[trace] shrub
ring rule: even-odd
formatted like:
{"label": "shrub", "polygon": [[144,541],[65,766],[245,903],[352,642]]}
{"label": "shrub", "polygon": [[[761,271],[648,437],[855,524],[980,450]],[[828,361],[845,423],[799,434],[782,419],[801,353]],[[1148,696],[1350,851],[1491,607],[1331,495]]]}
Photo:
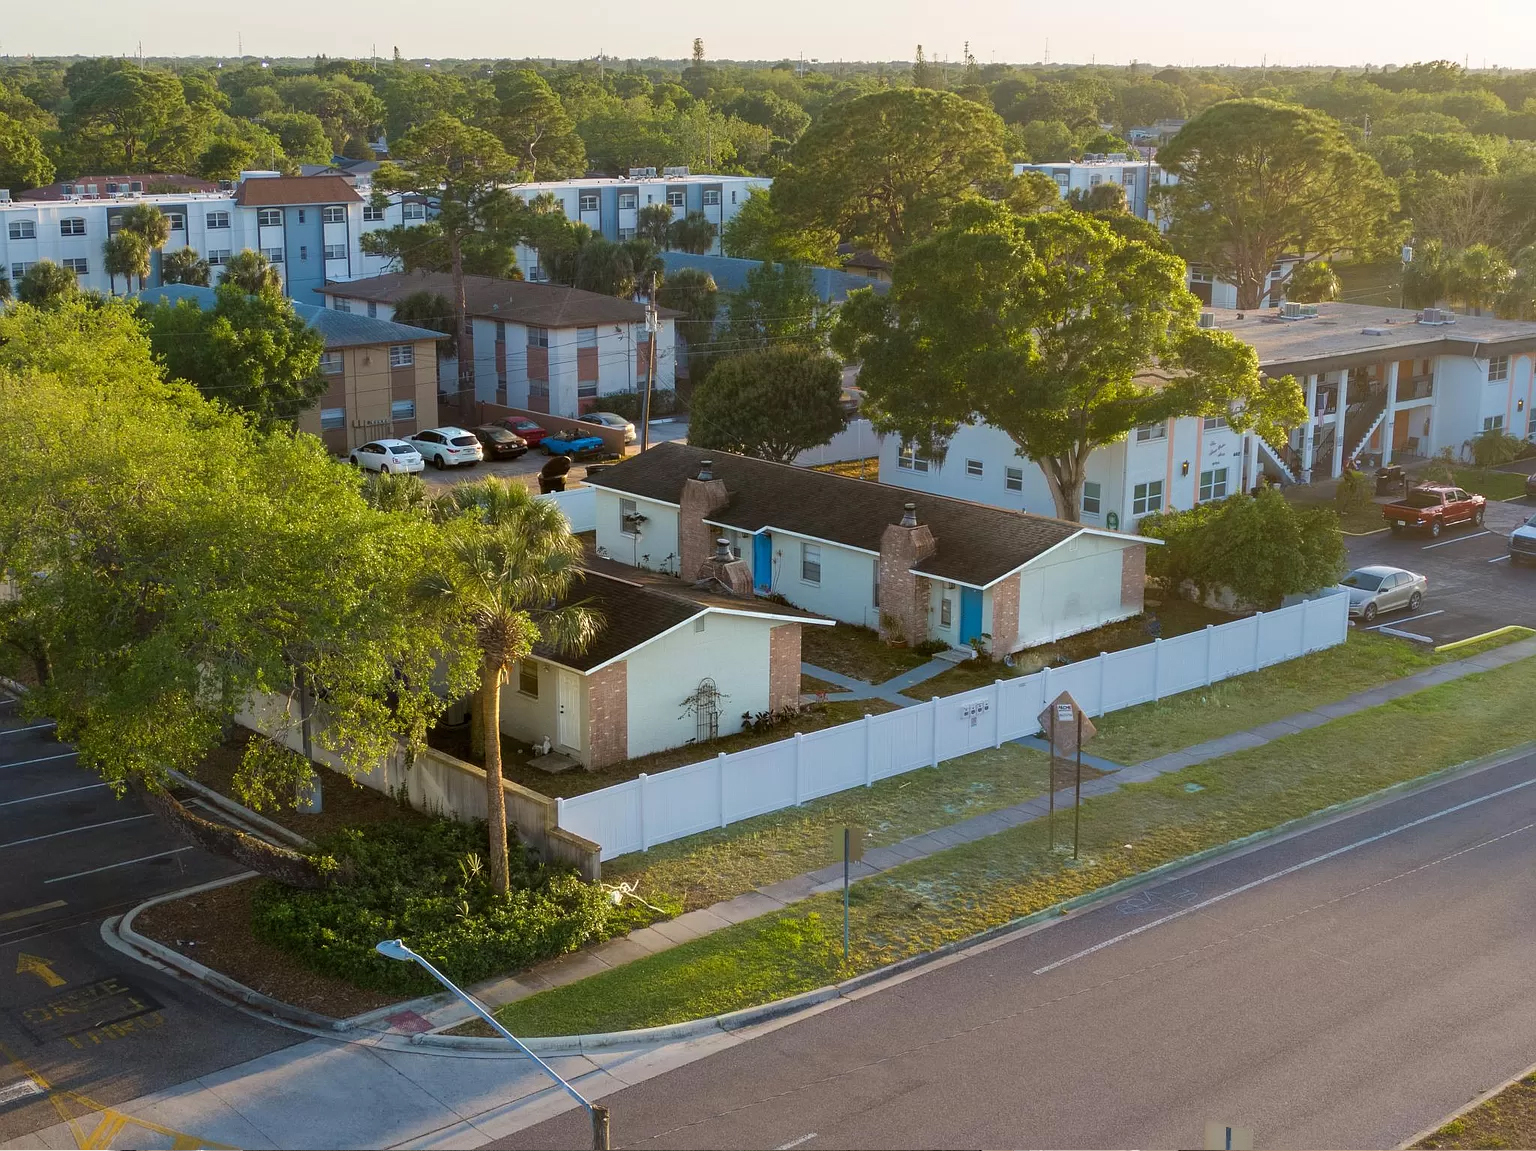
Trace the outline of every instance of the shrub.
{"label": "shrub", "polygon": [[[600,398],[604,409],[637,423],[641,419],[644,399],[644,391],[611,393]],[[674,390],[657,388],[651,393],[651,419],[664,418],[678,414],[680,410],[677,394]]]}
{"label": "shrub", "polygon": [[325,838],[319,845],[353,873],[352,883],[320,891],[299,890],[275,884],[264,884],[253,899],[253,929],[258,939],[288,951],[314,970],[383,992],[413,995],[437,990],[437,984],[416,965],[385,959],[373,950],[378,941],[399,936],[460,985],[518,969],[631,928],[637,912],[615,908],[599,886],[584,882],[573,872],[542,865],[528,851],[511,851],[511,892],[502,898],[492,891],[480,854],[485,844],[485,826],[438,820],[423,824],[385,824],[345,830]]}
{"label": "shrub", "polygon": [[1525,441],[1497,429],[1490,429],[1473,438],[1471,442],[1471,454],[1473,462],[1480,467],[1494,467],[1519,459],[1525,454],[1528,447]]}
{"label": "shrub", "polygon": [[1351,512],[1367,510],[1373,502],[1373,484],[1363,472],[1356,470],[1348,470],[1342,476],[1335,494],[1335,505],[1341,515]]}

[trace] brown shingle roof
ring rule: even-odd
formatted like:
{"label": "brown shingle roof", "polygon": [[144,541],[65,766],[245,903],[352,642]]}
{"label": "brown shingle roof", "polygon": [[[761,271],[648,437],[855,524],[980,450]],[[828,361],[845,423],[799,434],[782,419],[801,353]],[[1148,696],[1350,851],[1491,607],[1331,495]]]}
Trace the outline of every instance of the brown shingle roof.
{"label": "brown shingle roof", "polygon": [[878,553],[885,527],[900,522],[906,502],[915,504],[918,520],[929,527],[938,545],[935,553],[915,569],[932,577],[983,587],[1085,529],[1079,524],[802,468],[666,442],[607,469],[593,485],[677,505],[685,481],[698,475],[702,459],[713,459],[713,475],[725,482],[731,502],[713,517],[714,521],[747,533],[772,528]]}
{"label": "brown shingle roof", "polygon": [[339,175],[280,177],[262,177],[248,178],[241,182],[236,192],[235,201],[238,205],[250,207],[268,207],[302,205],[319,205],[361,202],[363,198],[349,181]]}
{"label": "brown shingle roof", "polygon": [[[605,323],[641,323],[645,317],[645,306],[629,300],[562,286],[471,275],[465,277],[466,311],[468,315],[550,328],[589,326]],[[453,296],[452,277],[446,273],[392,273],[355,281],[329,282],[321,290],[328,295],[393,304],[418,291],[433,291],[451,300]],[[674,318],[683,314],[673,309],[658,308],[663,318]]]}

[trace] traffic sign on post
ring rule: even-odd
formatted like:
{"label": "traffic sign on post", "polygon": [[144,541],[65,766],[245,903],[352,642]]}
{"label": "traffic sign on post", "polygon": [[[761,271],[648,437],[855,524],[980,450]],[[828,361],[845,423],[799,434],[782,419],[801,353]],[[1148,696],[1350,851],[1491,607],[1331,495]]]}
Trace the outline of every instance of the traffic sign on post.
{"label": "traffic sign on post", "polygon": [[1075,784],[1073,859],[1078,858],[1079,842],[1082,756],[1082,745],[1096,735],[1096,728],[1069,692],[1062,692],[1038,715],[1038,720],[1049,741],[1051,761],[1048,788],[1048,839],[1050,847],[1054,850],[1054,796],[1056,788],[1055,769],[1057,756],[1074,757],[1076,765]]}

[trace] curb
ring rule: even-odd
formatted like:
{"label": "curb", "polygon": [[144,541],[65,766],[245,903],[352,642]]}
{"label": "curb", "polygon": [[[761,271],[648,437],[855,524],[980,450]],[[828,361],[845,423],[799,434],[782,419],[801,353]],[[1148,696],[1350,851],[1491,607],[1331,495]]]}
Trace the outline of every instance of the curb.
{"label": "curb", "polygon": [[1523,633],[1524,639],[1536,635],[1536,630],[1522,625],[1508,625],[1481,634],[1434,647],[1436,653],[1452,651],[1487,640],[1517,633]]}
{"label": "curb", "polygon": [[0,676],[0,688],[3,688],[14,695],[19,699],[23,696],[29,694],[29,689],[24,685],[8,677]]}
{"label": "curb", "polygon": [[301,835],[265,817],[174,769],[167,769],[167,774],[180,786],[184,787],[230,816],[253,825],[269,835],[277,838],[292,847],[302,850],[316,850],[316,845]]}
{"label": "curb", "polygon": [[[1176,872],[1320,826],[1356,810],[1426,788],[1451,778],[1500,765],[1536,751],[1536,741],[1532,741],[1392,785],[1234,840],[1168,862],[973,935],[834,984],[771,1003],[692,1021],[627,1031],[521,1039],[529,1049],[540,1055],[578,1055],[604,1049],[695,1038],[717,1032],[726,1033],[796,1012],[903,975],[908,972],[1057,919],[1074,910],[1103,901]],[[458,1050],[501,1050],[507,1041],[500,1038],[423,1033],[410,1037],[412,1046]]]}
{"label": "curb", "polygon": [[1413,1135],[1403,1142],[1397,1145],[1397,1151],[1404,1151],[1439,1131],[1444,1126],[1470,1112],[1515,1084],[1536,1073],[1536,1064],[1479,1095],[1454,1112],[1440,1120],[1432,1126]]}

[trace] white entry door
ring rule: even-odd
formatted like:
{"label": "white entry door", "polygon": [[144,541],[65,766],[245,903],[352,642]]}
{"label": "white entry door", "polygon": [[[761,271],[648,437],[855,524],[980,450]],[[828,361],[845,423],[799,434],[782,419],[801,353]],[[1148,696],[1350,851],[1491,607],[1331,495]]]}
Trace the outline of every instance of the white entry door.
{"label": "white entry door", "polygon": [[558,673],[557,696],[559,714],[557,738],[560,744],[573,750],[579,750],[581,746],[581,677],[573,672],[561,669]]}

